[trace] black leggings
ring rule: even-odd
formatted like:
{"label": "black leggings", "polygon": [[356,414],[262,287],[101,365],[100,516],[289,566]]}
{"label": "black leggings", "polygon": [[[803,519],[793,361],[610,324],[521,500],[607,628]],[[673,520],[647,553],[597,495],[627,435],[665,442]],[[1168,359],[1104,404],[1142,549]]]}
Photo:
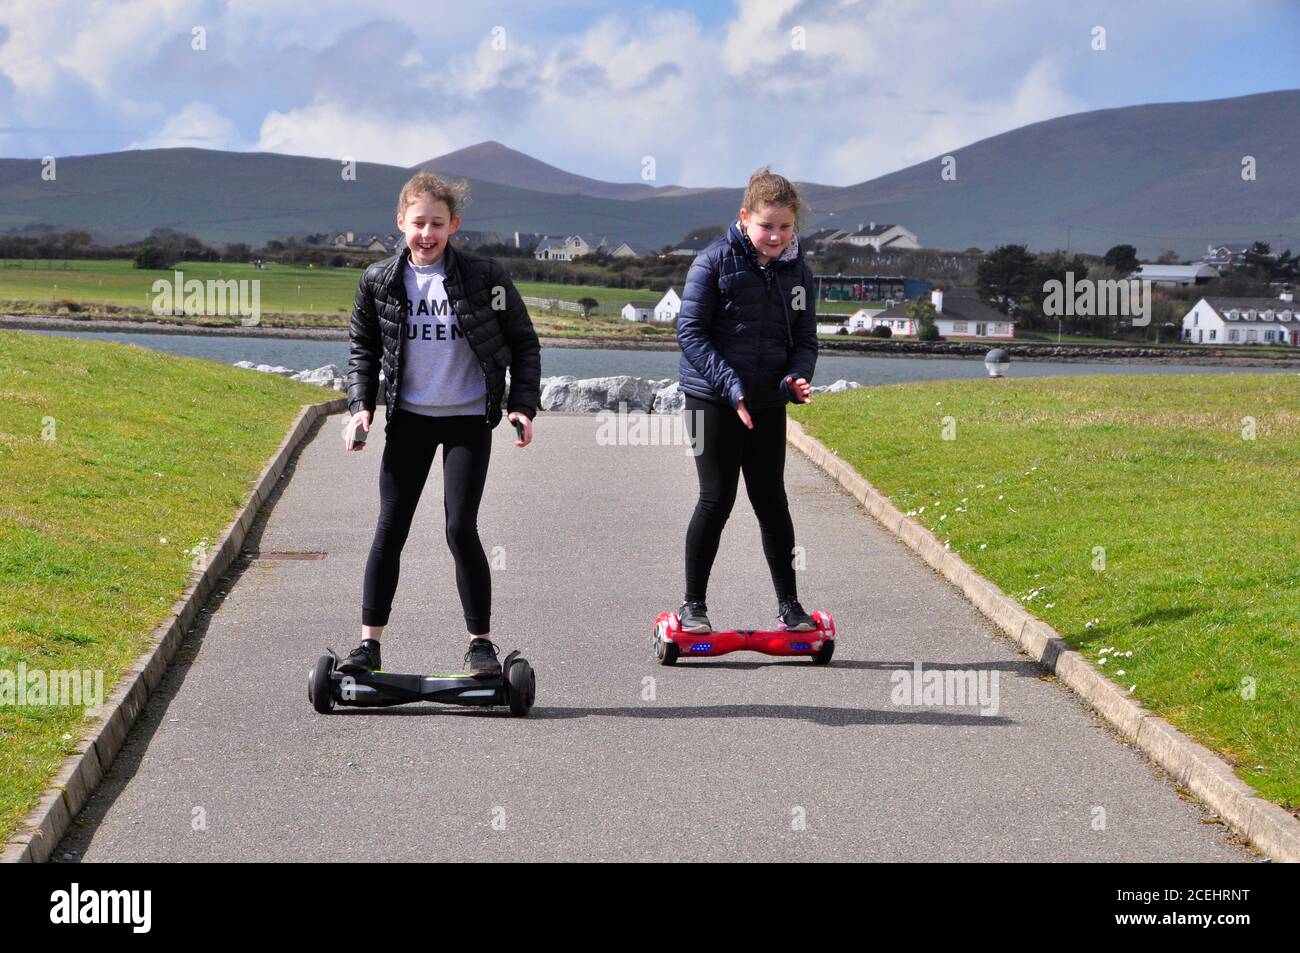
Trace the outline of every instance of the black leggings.
{"label": "black leggings", "polygon": [[491,452],[492,432],[483,415],[432,417],[398,409],[387,417],[380,481],[381,512],[365,570],[362,610],[362,625],[386,626],[398,582],[401,554],[438,445],[443,445],[443,482],[447,542],[455,562],[456,582],[469,634],[484,634],[490,632],[491,584],[490,568],[477,533],[477,516]]}
{"label": "black leggings", "polygon": [[686,600],[703,602],[723,528],[735,502],[740,471],[744,472],[746,490],[760,524],[763,550],[778,599],[797,599],[793,551],[795,538],[784,486],[784,470],[786,435],[786,415],[784,406],[749,411],[755,428],[748,430],[730,405],[718,405],[687,395],[685,399],[686,426],[693,443],[701,437],[703,442],[695,456],[700,492],[687,532],[685,552]]}

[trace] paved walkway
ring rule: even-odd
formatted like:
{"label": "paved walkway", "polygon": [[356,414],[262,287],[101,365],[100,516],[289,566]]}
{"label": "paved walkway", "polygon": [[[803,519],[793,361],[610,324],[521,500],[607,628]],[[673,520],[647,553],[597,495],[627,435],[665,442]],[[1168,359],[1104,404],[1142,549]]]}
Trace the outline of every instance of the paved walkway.
{"label": "paved walkway", "polygon": [[[538,672],[538,704],[528,719],[438,705],[314,714],[305,692],[307,667],[327,644],[344,653],[356,642],[363,571],[377,511],[383,412],[364,453],[344,454],[336,415],[304,447],[244,548],[326,551],[326,559],[240,562],[168,673],[105,781],[55,855],[89,860],[600,859],[1247,861],[1255,858],[1129,748],[806,459],[790,449],[786,484],[807,567],[800,574],[803,603],[833,612],[841,634],[829,669],[744,653],[663,669],[649,655],[654,614],[681,601],[683,539],[695,492],[693,461],[677,446],[598,446],[596,418],[545,415],[533,446],[518,450],[509,425],[498,427],[479,531],[490,556],[496,550],[494,632],[505,647],[522,647]],[[458,670],[466,641],[443,536],[439,456],[416,516],[383,654],[389,671]],[[755,520],[742,491],[715,568],[709,606],[715,625],[766,626],[775,608]],[[982,716],[976,707],[901,707],[891,702],[892,674],[919,660],[928,668],[974,669],[998,675],[998,713]]]}

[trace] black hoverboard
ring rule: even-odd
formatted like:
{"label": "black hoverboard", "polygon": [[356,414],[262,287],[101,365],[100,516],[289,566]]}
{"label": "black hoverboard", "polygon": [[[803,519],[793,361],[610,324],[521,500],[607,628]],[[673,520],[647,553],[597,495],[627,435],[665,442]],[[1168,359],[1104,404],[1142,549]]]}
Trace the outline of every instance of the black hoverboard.
{"label": "black hoverboard", "polygon": [[508,706],[513,717],[525,717],[534,703],[536,686],[535,674],[528,661],[515,649],[503,659],[501,676],[483,677],[461,674],[417,675],[379,672],[361,673],[344,673],[337,670],[338,658],[333,650],[327,648],[327,654],[319,657],[308,673],[308,697],[317,713],[328,714],[337,705],[356,707],[384,707],[415,702],[431,702],[479,707]]}

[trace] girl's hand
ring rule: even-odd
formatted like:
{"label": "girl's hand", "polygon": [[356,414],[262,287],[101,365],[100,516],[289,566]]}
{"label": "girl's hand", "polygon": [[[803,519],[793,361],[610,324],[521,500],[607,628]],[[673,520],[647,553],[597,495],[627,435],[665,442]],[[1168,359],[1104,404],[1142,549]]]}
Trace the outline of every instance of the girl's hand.
{"label": "girl's hand", "polygon": [[522,440],[518,439],[514,440],[514,445],[521,448],[529,445],[532,441],[532,421],[528,416],[518,412],[512,412],[507,416],[512,425],[517,421],[523,423],[523,436]]}
{"label": "girl's hand", "polygon": [[789,383],[787,388],[795,402],[804,403],[811,401],[811,385],[806,379],[798,378]]}
{"label": "girl's hand", "polygon": [[343,434],[345,451],[359,451],[365,449],[365,437],[360,442],[355,439],[359,426],[364,434],[369,434],[371,423],[371,411],[363,410],[353,415],[351,419],[345,423]]}
{"label": "girl's hand", "polygon": [[746,407],[743,397],[738,402],[736,410],[741,420],[748,429],[753,429],[753,421]]}

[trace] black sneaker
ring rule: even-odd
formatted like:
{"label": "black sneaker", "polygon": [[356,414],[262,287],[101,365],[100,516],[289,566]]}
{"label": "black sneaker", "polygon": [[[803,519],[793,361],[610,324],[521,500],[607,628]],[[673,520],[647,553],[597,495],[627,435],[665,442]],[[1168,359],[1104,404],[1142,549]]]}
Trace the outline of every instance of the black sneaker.
{"label": "black sneaker", "polygon": [[705,603],[697,601],[685,601],[679,610],[679,623],[680,631],[693,634],[708,633],[713,631],[709,620],[706,615],[707,607]]}
{"label": "black sneaker", "polygon": [[806,632],[816,630],[817,626],[813,619],[804,611],[798,601],[790,599],[779,601],[778,612],[778,625],[780,629],[788,631]]}
{"label": "black sneaker", "polygon": [[484,638],[473,638],[470,643],[469,649],[464,656],[464,660],[469,666],[469,672],[471,676],[483,678],[488,677],[500,676],[502,672],[502,667],[497,659],[498,649],[491,640]]}
{"label": "black sneaker", "polygon": [[359,646],[350,653],[348,657],[340,662],[337,667],[340,672],[356,674],[363,674],[381,670],[380,642],[372,639],[364,639]]}

